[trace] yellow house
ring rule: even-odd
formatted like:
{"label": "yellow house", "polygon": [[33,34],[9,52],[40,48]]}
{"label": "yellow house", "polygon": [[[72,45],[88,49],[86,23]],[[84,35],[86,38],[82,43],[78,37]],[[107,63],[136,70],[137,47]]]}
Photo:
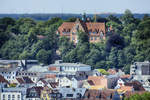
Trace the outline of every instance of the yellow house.
{"label": "yellow house", "polygon": [[105,87],[101,85],[93,85],[95,86],[91,86],[90,89],[93,90],[91,89],[95,90],[98,90],[106,88]]}
{"label": "yellow house", "polygon": [[41,100],[50,100],[50,98],[49,94],[50,94],[52,90],[50,88],[46,87],[44,87],[44,88],[41,92]]}

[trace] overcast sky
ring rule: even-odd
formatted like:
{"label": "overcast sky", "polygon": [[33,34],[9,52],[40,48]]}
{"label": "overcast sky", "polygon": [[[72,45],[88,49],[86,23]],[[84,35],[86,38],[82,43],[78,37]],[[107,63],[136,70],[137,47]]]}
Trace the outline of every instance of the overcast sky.
{"label": "overcast sky", "polygon": [[150,13],[150,0],[0,0],[0,13],[84,13],[82,12],[91,13],[106,13],[110,12],[115,13],[123,13],[126,9],[130,9],[132,12],[133,13]]}

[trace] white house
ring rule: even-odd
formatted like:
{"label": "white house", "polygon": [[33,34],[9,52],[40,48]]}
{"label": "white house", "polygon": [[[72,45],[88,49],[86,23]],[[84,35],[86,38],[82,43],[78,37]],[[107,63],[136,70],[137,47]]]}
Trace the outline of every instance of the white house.
{"label": "white house", "polygon": [[1,92],[0,95],[0,100],[21,100],[21,93],[19,92]]}
{"label": "white house", "polygon": [[11,83],[14,83],[16,78],[16,74],[19,68],[15,67],[11,68],[1,68],[0,70],[0,74],[7,80]]}
{"label": "white house", "polygon": [[65,77],[61,78],[59,80],[59,87],[71,87],[72,86],[72,82],[69,78]]}
{"label": "white house", "polygon": [[126,86],[124,84],[125,82],[120,78],[119,80],[118,78],[117,85],[115,88],[116,89],[118,89],[122,86]]}
{"label": "white house", "polygon": [[59,91],[59,93],[61,93],[63,98],[76,98],[77,100],[81,98],[85,93],[86,89],[84,88],[60,88]]}
{"label": "white house", "polygon": [[60,78],[59,81],[59,87],[64,87],[77,88],[81,88],[82,86],[83,81],[76,77],[62,77],[64,78]]}
{"label": "white house", "polygon": [[[6,92],[9,93],[7,92],[12,93],[10,92],[14,93],[16,92],[17,93],[21,93],[21,100],[26,100],[26,92],[27,88],[23,87],[12,87],[8,88],[3,88],[3,92],[6,93]],[[19,99],[14,99],[17,100]],[[6,98],[5,100],[7,100]],[[0,98],[0,100],[1,100],[1,99]],[[3,99],[2,98],[2,100],[3,100]],[[12,100],[12,99],[11,98],[11,100]]]}
{"label": "white house", "polygon": [[19,71],[19,73],[18,71],[16,76],[17,78],[24,77],[29,77],[35,84],[37,82],[39,78],[38,79],[38,74],[40,73],[35,72],[21,71]]}
{"label": "white house", "polygon": [[[49,65],[49,69],[53,69],[53,71],[55,71],[59,72],[57,71],[62,72],[69,72],[67,73],[71,72],[69,73],[74,73],[78,71],[83,71],[88,72],[86,71],[91,71],[91,66],[89,65],[87,65],[79,63],[63,63],[63,62],[59,60],[60,61],[55,61],[55,64],[53,64]],[[57,70],[54,70],[55,69]]]}

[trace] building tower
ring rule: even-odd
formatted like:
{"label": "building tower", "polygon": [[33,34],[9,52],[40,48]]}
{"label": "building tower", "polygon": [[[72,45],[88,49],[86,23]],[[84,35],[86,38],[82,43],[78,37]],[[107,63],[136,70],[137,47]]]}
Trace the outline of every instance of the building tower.
{"label": "building tower", "polygon": [[84,12],[82,16],[82,21],[86,22],[86,13]]}

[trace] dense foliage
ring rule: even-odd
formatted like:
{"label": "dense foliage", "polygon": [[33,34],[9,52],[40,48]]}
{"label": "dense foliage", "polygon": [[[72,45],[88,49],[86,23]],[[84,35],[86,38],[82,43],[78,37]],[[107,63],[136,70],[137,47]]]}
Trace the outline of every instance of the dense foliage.
{"label": "dense foliage", "polygon": [[125,100],[150,100],[150,93],[149,92],[145,92],[147,93],[144,93],[140,95],[139,94],[135,94],[129,97],[130,98],[125,98]]}
{"label": "dense foliage", "polygon": [[52,18],[46,21],[36,21],[32,19],[28,18],[21,18],[17,20],[8,17],[0,19],[0,58],[5,59],[38,59],[41,63],[50,64],[55,60],[59,58],[66,62],[80,62],[91,65],[95,68],[102,68],[106,69],[111,68],[121,68],[128,73],[129,72],[129,68],[132,62],[137,61],[141,61],[150,60],[150,21],[150,17],[147,15],[144,16],[143,19],[138,19],[134,17],[132,13],[127,9],[122,17],[118,18],[112,15],[106,18],[98,17],[97,20],[93,18],[92,21],[98,21],[98,22],[105,21],[107,27],[112,27],[114,32],[108,32],[105,40],[99,43],[89,43],[87,33],[79,31],[78,34],[78,44],[76,45],[69,41],[69,39],[65,37],[59,37],[56,33],[57,28],[65,21],[69,21],[74,22],[76,18],[70,18],[67,20],[63,20],[59,18]]}

